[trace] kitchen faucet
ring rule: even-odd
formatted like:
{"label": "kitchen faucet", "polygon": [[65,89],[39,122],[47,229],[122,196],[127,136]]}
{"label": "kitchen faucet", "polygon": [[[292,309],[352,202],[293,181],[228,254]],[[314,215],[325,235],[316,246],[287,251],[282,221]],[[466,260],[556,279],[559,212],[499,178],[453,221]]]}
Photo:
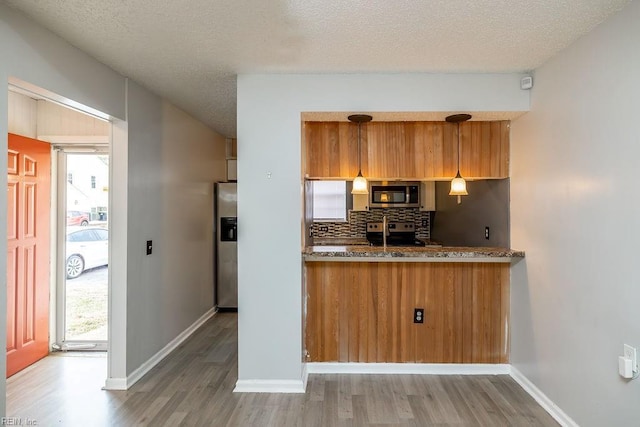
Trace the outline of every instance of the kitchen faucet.
{"label": "kitchen faucet", "polygon": [[385,215],[383,215],[383,250],[386,251],[387,245],[387,236],[389,231],[388,229],[387,220],[387,216]]}

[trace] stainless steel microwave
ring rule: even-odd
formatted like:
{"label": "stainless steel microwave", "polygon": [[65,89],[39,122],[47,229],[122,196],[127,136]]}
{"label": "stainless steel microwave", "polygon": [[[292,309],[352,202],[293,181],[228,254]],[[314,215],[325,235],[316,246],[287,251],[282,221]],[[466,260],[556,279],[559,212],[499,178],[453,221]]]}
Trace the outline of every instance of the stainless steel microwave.
{"label": "stainless steel microwave", "polygon": [[377,182],[370,182],[369,194],[370,199],[369,208],[407,207],[420,207],[419,197],[420,191],[420,182],[382,181]]}

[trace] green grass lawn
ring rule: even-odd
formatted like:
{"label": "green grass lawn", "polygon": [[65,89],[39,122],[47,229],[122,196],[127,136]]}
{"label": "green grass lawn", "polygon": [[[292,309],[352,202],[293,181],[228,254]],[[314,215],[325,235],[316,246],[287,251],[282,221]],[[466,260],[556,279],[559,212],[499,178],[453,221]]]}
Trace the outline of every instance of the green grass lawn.
{"label": "green grass lawn", "polygon": [[90,271],[73,280],[67,280],[66,297],[67,304],[66,317],[66,340],[107,340],[107,306],[108,300],[106,267],[104,271]]}

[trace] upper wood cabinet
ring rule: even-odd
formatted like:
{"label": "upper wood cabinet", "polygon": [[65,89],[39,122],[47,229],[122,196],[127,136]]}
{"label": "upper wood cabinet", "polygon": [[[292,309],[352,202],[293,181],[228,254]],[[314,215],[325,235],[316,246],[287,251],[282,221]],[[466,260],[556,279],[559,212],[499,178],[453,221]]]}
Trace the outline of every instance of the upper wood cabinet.
{"label": "upper wood cabinet", "polygon": [[[362,125],[361,153],[362,173],[369,179],[452,179],[457,170],[457,125],[445,122],[372,122]],[[304,173],[310,178],[354,178],[358,171],[357,125],[349,122],[305,122],[303,147]],[[467,122],[461,124],[461,141],[460,172],[466,178],[503,178],[508,176],[509,148],[509,121],[493,122]]]}
{"label": "upper wood cabinet", "polygon": [[509,176],[509,135],[510,121],[478,122],[472,122],[461,123],[461,144],[460,171],[464,178],[505,178]]}
{"label": "upper wood cabinet", "polygon": [[457,170],[455,152],[453,141],[455,127],[445,122],[379,122],[367,127],[368,149],[365,153],[368,158],[368,169],[362,171],[365,176],[375,178],[406,178],[417,179],[455,176]]}
{"label": "upper wood cabinet", "polygon": [[[303,149],[306,153],[305,160],[305,174],[311,177],[338,178],[355,177],[358,171],[357,144],[357,126],[347,122],[305,122],[304,127],[304,136]],[[363,135],[363,153],[366,149],[365,140]],[[363,155],[363,163],[366,161]]]}

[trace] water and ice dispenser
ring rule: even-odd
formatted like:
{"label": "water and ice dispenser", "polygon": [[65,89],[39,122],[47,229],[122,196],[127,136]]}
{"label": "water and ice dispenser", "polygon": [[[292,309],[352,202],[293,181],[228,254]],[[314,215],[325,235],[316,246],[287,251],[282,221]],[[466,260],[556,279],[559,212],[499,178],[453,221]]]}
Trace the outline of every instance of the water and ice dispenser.
{"label": "water and ice dispenser", "polygon": [[220,217],[220,240],[224,242],[233,242],[237,241],[237,217]]}

